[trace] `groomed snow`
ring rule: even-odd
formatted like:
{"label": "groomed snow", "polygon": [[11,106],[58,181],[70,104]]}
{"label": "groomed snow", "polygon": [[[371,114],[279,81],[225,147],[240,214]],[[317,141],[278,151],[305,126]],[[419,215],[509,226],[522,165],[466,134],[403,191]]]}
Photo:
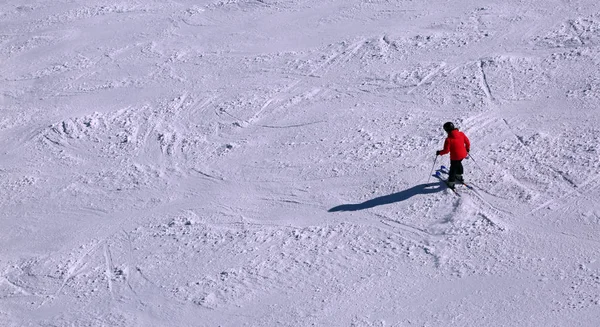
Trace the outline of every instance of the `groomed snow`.
{"label": "groomed snow", "polygon": [[[0,6],[0,326],[598,326],[600,322],[600,2],[591,0],[471,1],[298,0],[26,1],[6,0]],[[466,179],[475,189],[458,186],[458,197],[430,173],[445,137],[441,125],[451,120],[472,139],[472,159],[465,160]],[[446,156],[439,158],[434,168],[449,164]]]}

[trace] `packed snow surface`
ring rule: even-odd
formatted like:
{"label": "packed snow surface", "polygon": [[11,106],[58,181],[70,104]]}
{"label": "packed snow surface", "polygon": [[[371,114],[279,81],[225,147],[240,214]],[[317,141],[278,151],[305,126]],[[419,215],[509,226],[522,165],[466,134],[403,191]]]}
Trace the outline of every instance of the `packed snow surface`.
{"label": "packed snow surface", "polygon": [[[0,3],[0,326],[599,326],[600,318],[600,3],[596,0],[471,1],[297,0],[180,0],[152,1],[86,0],[26,1],[7,0]],[[431,173],[449,162],[448,156],[435,158],[446,137],[441,124],[451,120],[472,140],[471,158],[464,161],[465,177],[472,189],[459,185],[455,194]]]}

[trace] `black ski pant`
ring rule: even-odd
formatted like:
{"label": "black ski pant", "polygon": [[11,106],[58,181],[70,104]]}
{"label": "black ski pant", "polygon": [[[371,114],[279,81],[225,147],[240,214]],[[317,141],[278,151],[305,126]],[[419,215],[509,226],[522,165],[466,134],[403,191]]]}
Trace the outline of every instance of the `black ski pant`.
{"label": "black ski pant", "polygon": [[448,180],[450,182],[455,182],[456,180],[456,175],[462,175],[463,171],[462,160],[451,160],[450,163],[449,177]]}

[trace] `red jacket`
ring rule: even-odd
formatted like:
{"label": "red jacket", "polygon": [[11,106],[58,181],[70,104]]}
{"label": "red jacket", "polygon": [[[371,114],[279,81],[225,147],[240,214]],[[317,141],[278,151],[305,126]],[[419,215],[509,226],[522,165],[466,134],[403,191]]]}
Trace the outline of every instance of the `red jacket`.
{"label": "red jacket", "polygon": [[438,154],[443,155],[450,153],[450,160],[462,160],[466,158],[470,149],[470,142],[466,135],[462,132],[456,129],[449,132],[444,144],[444,149]]}

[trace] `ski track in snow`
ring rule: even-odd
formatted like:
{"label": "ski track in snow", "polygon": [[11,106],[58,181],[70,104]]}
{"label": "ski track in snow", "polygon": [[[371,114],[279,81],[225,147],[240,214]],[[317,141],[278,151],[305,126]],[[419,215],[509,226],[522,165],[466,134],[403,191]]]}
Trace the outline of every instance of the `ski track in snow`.
{"label": "ski track in snow", "polygon": [[[0,5],[0,81],[0,190],[0,325],[5,326],[499,326],[595,326],[600,318],[599,206],[600,82],[600,7],[595,1],[506,3],[461,1],[454,4],[374,1],[183,1],[171,2],[30,1],[27,5],[11,0]],[[442,147],[444,121],[453,121],[472,139],[472,158],[464,160],[466,180],[474,189],[459,186],[457,197],[440,181],[429,176],[435,151]],[[449,166],[448,157],[440,157],[433,167]]]}

